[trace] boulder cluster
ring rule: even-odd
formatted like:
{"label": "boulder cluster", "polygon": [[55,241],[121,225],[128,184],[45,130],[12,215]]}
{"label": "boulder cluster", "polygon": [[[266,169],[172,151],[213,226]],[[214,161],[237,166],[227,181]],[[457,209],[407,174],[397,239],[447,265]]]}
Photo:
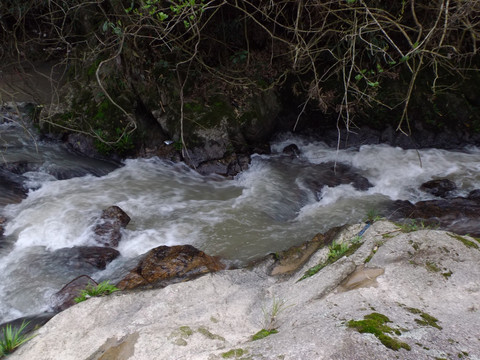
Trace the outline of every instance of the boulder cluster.
{"label": "boulder cluster", "polygon": [[[204,274],[224,269],[225,265],[215,258],[210,256],[190,245],[174,246],[173,247],[161,246],[153,249],[139,257],[137,265],[121,280],[115,285],[121,290],[131,290],[137,288],[144,288],[163,287],[173,283],[189,280]],[[68,262],[78,268],[86,268],[85,263],[92,272],[105,269],[108,264],[119,256],[120,252],[116,250],[122,237],[122,231],[130,222],[130,218],[119,206],[111,206],[103,210],[94,227],[93,232],[96,240],[101,246],[84,246],[57,250],[57,252],[67,251]],[[85,274],[72,280],[51,297],[51,307],[54,312],[62,311],[75,304],[75,299],[79,294],[79,292],[89,286],[99,285],[89,276]]]}

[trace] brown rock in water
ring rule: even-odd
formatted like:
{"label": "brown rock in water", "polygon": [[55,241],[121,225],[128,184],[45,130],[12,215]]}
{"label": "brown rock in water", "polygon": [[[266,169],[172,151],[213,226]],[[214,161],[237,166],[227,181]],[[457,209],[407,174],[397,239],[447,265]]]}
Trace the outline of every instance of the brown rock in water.
{"label": "brown rock in water", "polygon": [[59,312],[64,310],[74,305],[75,303],[74,299],[79,296],[80,292],[85,289],[89,284],[94,286],[98,285],[93,279],[86,275],[83,275],[76,278],[67,284],[59,291],[52,296],[51,300],[51,304],[52,308],[55,312]]}
{"label": "brown rock in water", "polygon": [[184,245],[171,247],[165,246],[160,246],[149,251],[144,258],[129,274],[116,285],[121,290],[128,290],[140,287],[164,287],[170,284],[192,279],[204,274],[221,270],[225,268],[225,265],[215,258],[210,256],[190,245]]}
{"label": "brown rock in water", "polygon": [[114,247],[118,246],[119,242],[121,238],[121,229],[126,227],[130,221],[130,217],[120,208],[117,206],[111,206],[104,210],[103,211],[100,219],[100,223],[95,227],[94,232],[96,235],[96,240],[106,246],[110,246]]}
{"label": "brown rock in water", "polygon": [[437,179],[435,180],[431,180],[424,183],[420,186],[421,190],[436,196],[444,198],[448,196],[450,192],[457,188],[456,184],[452,181],[448,179]]}

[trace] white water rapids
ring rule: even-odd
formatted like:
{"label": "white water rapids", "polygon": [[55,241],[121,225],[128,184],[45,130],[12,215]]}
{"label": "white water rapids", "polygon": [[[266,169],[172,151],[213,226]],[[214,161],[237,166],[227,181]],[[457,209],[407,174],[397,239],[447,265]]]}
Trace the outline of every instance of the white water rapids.
{"label": "white water rapids", "polygon": [[[124,166],[99,177],[90,175],[57,181],[40,170],[27,175],[36,181],[27,198],[16,204],[9,204],[0,209],[0,214],[6,218],[5,235],[0,251],[0,322],[49,310],[49,298],[64,285],[80,274],[51,255],[54,250],[81,245],[98,245],[93,240],[91,224],[107,206],[118,205],[133,219],[124,231],[118,250],[122,253],[105,270],[90,274],[95,280],[113,279],[126,262],[160,245],[191,244],[211,255],[218,255],[233,264],[240,265],[269,253],[279,251],[311,239],[316,233],[325,231],[334,226],[362,221],[370,209],[382,210],[388,201],[399,199],[414,201],[434,198],[418,189],[419,185],[434,178],[447,178],[456,182],[458,188],[456,195],[465,195],[472,190],[480,187],[480,149],[472,147],[461,151],[449,151],[434,149],[416,150],[404,150],[383,145],[366,145],[358,149],[336,150],[321,143],[290,135],[285,136],[272,145],[272,155],[253,156],[250,168],[232,180],[212,176],[204,177],[182,164],[175,164],[155,158],[149,159],[126,160]],[[314,191],[306,185],[305,177],[315,178],[315,164],[335,161],[352,166],[360,174],[367,178],[373,186],[366,191],[358,191],[351,185],[327,187]],[[301,154],[297,159],[281,154],[283,147],[292,143],[298,144]],[[39,151],[50,151],[47,145]]]}

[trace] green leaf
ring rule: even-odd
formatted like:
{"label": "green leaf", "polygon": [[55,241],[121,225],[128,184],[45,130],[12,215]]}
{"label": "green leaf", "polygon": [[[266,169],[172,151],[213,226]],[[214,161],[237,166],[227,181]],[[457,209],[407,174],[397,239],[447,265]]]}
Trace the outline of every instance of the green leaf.
{"label": "green leaf", "polygon": [[168,17],[168,15],[163,12],[159,12],[158,14],[157,12],[157,18],[161,21],[163,21],[167,19]]}
{"label": "green leaf", "polygon": [[379,86],[379,82],[378,81],[376,82],[372,82],[368,81],[367,84],[372,87],[377,87]]}
{"label": "green leaf", "polygon": [[403,56],[400,60],[401,63],[409,60],[409,56]]}
{"label": "green leaf", "polygon": [[363,77],[363,75],[359,74],[358,73],[355,77],[355,80],[358,81],[362,79]]}

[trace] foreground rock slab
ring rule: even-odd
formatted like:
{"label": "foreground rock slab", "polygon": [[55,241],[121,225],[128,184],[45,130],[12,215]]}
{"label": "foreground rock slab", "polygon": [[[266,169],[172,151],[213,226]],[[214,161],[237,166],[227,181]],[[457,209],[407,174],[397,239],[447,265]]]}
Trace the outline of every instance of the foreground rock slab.
{"label": "foreground rock slab", "polygon": [[[426,230],[404,233],[390,222],[376,222],[362,235],[363,244],[351,256],[342,258],[302,281],[298,281],[306,270],[326,260],[329,249],[323,248],[315,252],[302,268],[287,277],[266,275],[275,260],[267,260],[251,269],[228,270],[206,275],[193,281],[171,285],[165,288],[139,292],[121,292],[102,298],[92,298],[57,315],[37,332],[37,336],[10,355],[8,359],[75,360],[121,359],[125,360],[186,359],[190,360],[251,359],[315,360],[322,359],[429,359],[480,358],[480,338],[477,333],[480,304],[480,244],[473,238],[435,230]],[[349,325],[370,318],[381,319],[393,331],[385,334],[404,346],[395,351],[373,334],[359,332]],[[353,239],[362,226],[345,229],[334,241],[341,242]],[[279,332],[252,342],[252,336],[262,328],[274,328]],[[275,312],[276,303],[281,308]]]}

